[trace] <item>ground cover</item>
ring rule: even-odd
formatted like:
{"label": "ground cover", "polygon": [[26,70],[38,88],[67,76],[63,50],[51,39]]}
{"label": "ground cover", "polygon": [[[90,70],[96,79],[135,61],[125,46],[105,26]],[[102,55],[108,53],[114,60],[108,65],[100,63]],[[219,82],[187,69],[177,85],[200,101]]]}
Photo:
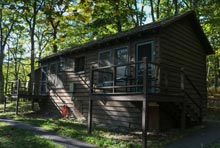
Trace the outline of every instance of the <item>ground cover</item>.
{"label": "ground cover", "polygon": [[[111,130],[105,128],[95,127],[91,136],[87,132],[87,127],[84,122],[69,118],[61,119],[57,119],[45,117],[45,115],[30,111],[31,105],[29,102],[20,102],[19,115],[15,115],[14,108],[15,104],[12,102],[7,105],[7,110],[6,114],[1,111],[0,118],[9,118],[27,123],[44,128],[44,129],[58,133],[58,134],[84,141],[95,145],[99,147],[108,148],[141,148],[141,132],[130,132],[126,130],[117,129]],[[189,129],[185,133],[181,133],[177,130],[169,132],[163,133],[149,133],[148,138],[148,148],[159,148],[186,135],[192,132],[197,129]],[[4,106],[0,106],[0,110],[1,108]]]}
{"label": "ground cover", "polygon": [[63,147],[53,143],[52,141],[41,138],[31,132],[20,129],[17,128],[8,124],[0,122],[0,148],[37,148],[41,147],[50,148],[63,148]]}

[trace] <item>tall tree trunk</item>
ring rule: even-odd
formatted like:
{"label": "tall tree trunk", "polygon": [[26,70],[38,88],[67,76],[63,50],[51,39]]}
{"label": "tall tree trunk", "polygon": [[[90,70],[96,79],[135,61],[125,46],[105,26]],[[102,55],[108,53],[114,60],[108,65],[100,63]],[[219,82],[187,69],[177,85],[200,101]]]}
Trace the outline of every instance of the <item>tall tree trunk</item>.
{"label": "tall tree trunk", "polygon": [[[53,26],[53,31],[54,29],[53,34],[53,39],[56,40],[57,38],[57,28],[54,28]],[[56,43],[54,43],[53,46],[53,53],[57,53],[58,49],[58,47]]]}
{"label": "tall tree trunk", "polygon": [[[121,16],[120,16],[116,18],[117,20],[116,21],[117,31],[120,32],[122,31],[121,19],[120,21],[121,17],[120,19]],[[116,4],[115,7],[116,12],[120,11],[119,10],[119,4]]]}
{"label": "tall tree trunk", "polygon": [[2,3],[0,10],[0,103],[4,102],[4,82],[3,67],[4,53],[4,49],[6,45],[7,40],[13,28],[15,22],[13,20],[10,25],[7,29],[8,29],[5,36],[4,40],[3,42],[2,27],[2,9],[4,8],[4,4]]}
{"label": "tall tree trunk", "polygon": [[3,58],[4,58],[3,54],[3,50],[1,48],[0,55],[0,102],[1,104],[4,100],[4,82],[3,67]]}
{"label": "tall tree trunk", "polygon": [[[136,27],[140,25],[139,22],[139,17],[137,13],[135,14],[136,20],[134,18],[135,22],[134,20],[135,24]],[[136,11],[138,11],[138,9],[137,0],[134,0],[134,6]],[[132,9],[132,8],[133,7],[129,8]]]}
{"label": "tall tree trunk", "polygon": [[143,23],[144,12],[144,8],[145,4],[144,6],[145,0],[143,0],[142,3],[141,12],[139,25],[142,25]]}
{"label": "tall tree trunk", "polygon": [[[4,82],[3,67],[4,51],[4,49],[2,45],[2,8],[0,8],[0,103],[4,102]],[[2,6],[3,8],[3,5]]]}
{"label": "tall tree trunk", "polygon": [[173,0],[174,5],[175,9],[174,14],[175,16],[178,15],[178,0]]}
{"label": "tall tree trunk", "polygon": [[156,18],[159,19],[160,17],[160,0],[157,1],[156,14]]}
{"label": "tall tree trunk", "polygon": [[34,72],[35,66],[35,42],[34,38],[35,28],[36,21],[37,11],[37,6],[36,2],[34,2],[33,7],[33,20],[28,23],[30,23],[29,25],[30,31],[31,47],[31,75],[29,91],[33,93],[32,91],[32,87],[35,81],[35,70]]}
{"label": "tall tree trunk", "polygon": [[[155,22],[154,11],[153,0],[150,0],[151,11],[152,21]],[[158,6],[157,5],[157,7],[158,7]]]}

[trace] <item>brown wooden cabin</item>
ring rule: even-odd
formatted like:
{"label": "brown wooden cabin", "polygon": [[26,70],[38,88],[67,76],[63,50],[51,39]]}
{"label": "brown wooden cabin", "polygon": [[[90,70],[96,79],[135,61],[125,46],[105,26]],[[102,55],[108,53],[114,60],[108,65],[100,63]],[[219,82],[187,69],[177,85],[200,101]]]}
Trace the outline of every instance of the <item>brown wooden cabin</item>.
{"label": "brown wooden cabin", "polygon": [[[164,20],[137,27],[130,30],[111,35],[79,46],[75,46],[44,58],[40,61],[42,70],[40,84],[40,94],[49,94],[51,104],[54,104],[59,111],[63,105],[67,105],[70,111],[69,115],[78,118],[84,118],[89,120],[89,130],[91,130],[92,123],[113,127],[126,127],[132,129],[139,129],[143,128],[143,132],[146,131],[147,125],[149,130],[164,130],[171,128],[189,126],[201,123],[206,111],[207,92],[206,87],[206,56],[213,53],[212,49],[206,37],[194,12],[190,11],[180,15]],[[54,108],[49,111],[54,111]]]}

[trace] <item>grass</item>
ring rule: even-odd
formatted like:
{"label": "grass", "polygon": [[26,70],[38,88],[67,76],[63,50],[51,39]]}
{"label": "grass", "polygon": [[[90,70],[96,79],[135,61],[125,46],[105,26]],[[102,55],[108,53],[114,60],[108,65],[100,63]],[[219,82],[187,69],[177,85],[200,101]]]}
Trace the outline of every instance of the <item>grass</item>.
{"label": "grass", "polygon": [[[114,133],[101,129],[94,129],[92,135],[88,135],[87,132],[87,128],[86,124],[78,123],[70,119],[49,119],[33,118],[29,118],[22,116],[14,116],[14,119],[22,121],[37,126],[39,126],[49,131],[52,131],[58,133],[59,135],[63,135],[68,137],[73,138],[87,142],[95,145],[99,147],[118,148],[133,148],[133,147],[137,148],[141,147],[140,142],[140,140],[133,140],[133,136],[131,141],[131,139],[126,139],[122,140],[121,137],[125,136],[122,134],[118,134]],[[138,139],[140,139],[139,136]]]}
{"label": "grass", "polygon": [[38,136],[30,132],[20,129],[14,127],[5,123],[1,123],[0,121],[0,147],[3,148],[37,148],[41,147],[52,148],[62,148],[64,147],[54,144],[52,141],[41,138]]}
{"label": "grass", "polygon": [[[30,111],[31,110],[31,106],[30,102],[20,102],[19,111],[19,115],[15,115],[15,102],[10,102],[12,103],[7,104],[7,112],[5,113],[0,113],[0,118],[10,118],[16,120],[22,121],[30,124],[44,128],[44,129],[58,133],[58,134],[84,141],[95,145],[100,147],[119,148],[130,148],[137,147],[137,148],[141,147],[140,142],[140,137],[133,138],[134,135],[125,135],[131,139],[125,139],[121,140],[121,137],[124,137],[124,133],[122,134],[116,134],[103,129],[98,129],[98,128],[94,130],[93,131],[92,135],[88,135],[87,130],[87,126],[81,122],[76,122],[75,120],[69,119],[60,119],[44,118],[40,117],[36,114]],[[1,105],[0,107],[3,111],[3,105]],[[137,140],[132,140],[134,139],[139,139]]]}
{"label": "grass", "polygon": [[[138,133],[120,132],[120,129],[112,130],[95,127],[93,130],[92,135],[88,135],[87,131],[87,127],[84,123],[71,119],[61,119],[43,118],[37,114],[30,111],[30,103],[26,102],[20,102],[20,109],[19,115],[16,116],[14,111],[15,111],[13,102],[9,104],[6,110],[10,112],[0,113],[0,118],[11,118],[15,120],[19,120],[33,125],[38,126],[43,128],[71,138],[73,138],[87,142],[95,145],[99,147],[108,148],[141,148],[141,136],[140,132]],[[148,148],[158,148],[162,147],[167,144],[180,138],[187,134],[191,133],[194,130],[186,131],[187,132],[181,135],[178,131],[167,133],[150,134],[148,137]],[[0,105],[0,110],[2,107]]]}

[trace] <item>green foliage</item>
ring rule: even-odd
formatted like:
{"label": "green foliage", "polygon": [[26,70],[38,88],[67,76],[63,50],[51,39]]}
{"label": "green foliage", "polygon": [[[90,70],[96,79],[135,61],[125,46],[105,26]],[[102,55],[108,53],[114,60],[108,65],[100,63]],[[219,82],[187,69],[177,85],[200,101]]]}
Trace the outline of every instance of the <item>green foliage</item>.
{"label": "green foliage", "polygon": [[0,147],[3,148],[15,148],[13,147],[20,148],[37,148],[41,147],[54,148],[62,148],[62,146],[57,145],[52,142],[52,141],[41,138],[30,132],[20,129],[14,127],[4,123],[0,123],[0,139],[1,139],[0,143]]}
{"label": "green foliage", "polygon": [[[165,0],[150,1],[144,0],[101,0],[79,0],[75,1],[67,0],[34,0],[5,0],[4,10],[1,7],[2,13],[2,29],[2,47],[4,47],[4,64],[1,64],[1,58],[3,55],[0,56],[0,66],[4,65],[3,70],[4,75],[6,75],[7,70],[7,59],[10,58],[9,71],[9,81],[18,77],[24,80],[28,79],[27,74],[31,72],[30,68],[34,66],[37,67],[37,61],[43,57],[72,46],[80,44],[103,37],[104,36],[126,30],[136,26],[144,24],[147,17],[155,17],[155,20],[160,20],[174,15],[177,13],[182,13],[188,10],[195,10],[203,28],[215,52],[215,55],[209,56],[207,60],[207,64],[208,86],[218,87],[220,83],[219,76],[220,78],[220,39],[219,35],[220,29],[220,1],[206,0],[173,0],[175,1]],[[0,80],[3,80],[3,74],[0,75]],[[146,8],[151,8],[149,12]],[[32,57],[32,62],[30,61],[30,57]],[[25,64],[33,64],[31,66]],[[9,52],[11,55],[7,56]],[[0,86],[4,84],[1,82]]]}

